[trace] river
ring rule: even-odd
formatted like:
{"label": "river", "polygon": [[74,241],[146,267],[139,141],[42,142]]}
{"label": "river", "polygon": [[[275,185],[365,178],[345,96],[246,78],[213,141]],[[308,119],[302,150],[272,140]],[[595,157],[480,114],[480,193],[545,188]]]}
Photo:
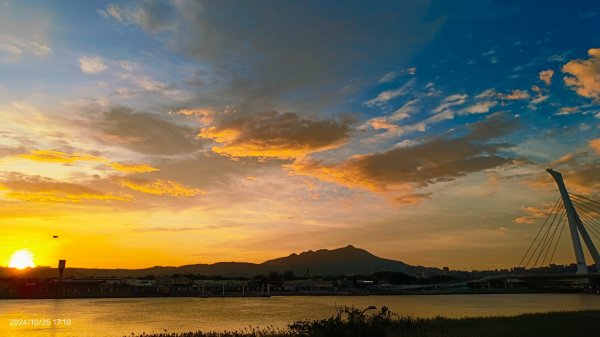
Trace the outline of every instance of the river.
{"label": "river", "polygon": [[[586,294],[503,294],[499,295],[435,295],[401,296],[296,296],[261,298],[141,298],[97,299],[0,300],[0,337],[36,337],[40,336],[65,337],[69,336],[86,337],[119,337],[144,332],[177,332],[203,330],[230,330],[253,326],[268,326],[283,327],[295,320],[330,317],[339,306],[352,306],[361,309],[371,306],[387,306],[395,313],[417,317],[445,316],[452,317],[502,315],[567,310],[600,309],[600,296]],[[14,325],[25,322],[31,322],[37,319],[37,325]],[[50,322],[50,326],[39,325]],[[60,318],[71,321],[58,321]]]}

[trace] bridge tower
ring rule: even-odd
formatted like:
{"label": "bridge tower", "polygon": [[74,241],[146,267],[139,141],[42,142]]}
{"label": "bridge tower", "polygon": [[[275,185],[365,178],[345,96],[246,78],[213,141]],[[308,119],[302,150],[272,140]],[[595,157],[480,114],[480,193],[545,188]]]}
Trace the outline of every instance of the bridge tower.
{"label": "bridge tower", "polygon": [[554,179],[558,186],[567,216],[570,232],[575,254],[577,265],[577,269],[576,274],[587,274],[588,271],[583,250],[580,239],[580,234],[588,249],[595,263],[597,272],[600,272],[600,256],[581,220],[575,208],[564,183],[561,173],[548,168],[547,171]]}

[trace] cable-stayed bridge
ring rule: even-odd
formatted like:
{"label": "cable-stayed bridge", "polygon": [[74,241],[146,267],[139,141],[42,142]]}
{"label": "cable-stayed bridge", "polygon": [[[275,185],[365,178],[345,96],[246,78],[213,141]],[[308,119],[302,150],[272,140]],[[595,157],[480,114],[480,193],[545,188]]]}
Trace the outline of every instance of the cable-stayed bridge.
{"label": "cable-stayed bridge", "polygon": [[[560,193],[559,197],[538,230],[536,235],[523,256],[519,264],[518,273],[486,277],[469,282],[474,286],[489,287],[504,287],[508,288],[525,287],[542,289],[547,288],[583,288],[594,293],[600,293],[600,255],[595,245],[600,243],[600,202],[591,197],[568,192],[560,172],[550,169],[546,170],[554,179]],[[576,269],[571,273],[550,274],[538,272],[553,261],[559,244],[564,237],[569,237],[573,248]],[[584,245],[595,264],[591,268],[587,266]]]}
{"label": "cable-stayed bridge", "polygon": [[582,239],[594,262],[596,272],[600,271],[600,256],[594,242],[600,243],[600,202],[588,197],[568,192],[560,173],[549,168],[548,171],[556,181],[560,194],[549,214],[538,230],[536,235],[520,262],[518,267],[531,268],[542,267],[553,261],[557,248],[566,228],[573,247],[576,265],[576,274],[590,274],[587,264],[582,244]]}

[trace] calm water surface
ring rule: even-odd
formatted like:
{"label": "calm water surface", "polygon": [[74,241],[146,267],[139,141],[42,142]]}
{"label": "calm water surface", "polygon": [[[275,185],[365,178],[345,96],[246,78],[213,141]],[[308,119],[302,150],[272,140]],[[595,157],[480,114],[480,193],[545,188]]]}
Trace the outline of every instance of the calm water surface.
{"label": "calm water surface", "polygon": [[[379,307],[386,305],[395,313],[422,317],[430,317],[440,315],[451,317],[502,315],[565,310],[600,309],[600,296],[580,294],[504,294],[499,295],[377,296],[276,297],[266,298],[144,298],[122,299],[66,299],[44,300],[0,300],[0,336],[17,337],[51,336],[56,337],[78,336],[85,337],[117,337],[144,332],[162,332],[166,329],[171,332],[206,330],[226,330],[239,329],[250,326],[270,326],[283,327],[295,320],[330,317],[339,306],[353,306],[360,309],[372,305]],[[70,319],[72,324],[68,326],[52,327],[10,326],[10,319]]]}

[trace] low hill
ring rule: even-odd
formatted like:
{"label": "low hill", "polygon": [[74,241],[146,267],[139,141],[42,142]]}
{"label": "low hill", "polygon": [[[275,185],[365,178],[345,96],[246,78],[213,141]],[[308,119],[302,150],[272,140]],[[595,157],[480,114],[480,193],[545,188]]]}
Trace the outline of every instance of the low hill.
{"label": "low hill", "polygon": [[[437,274],[440,269],[409,265],[403,262],[378,257],[365,250],[350,245],[345,247],[331,250],[323,249],[315,251],[310,250],[299,254],[292,254],[286,257],[269,260],[259,264],[239,262],[222,262],[211,264],[201,264],[185,265],[177,267],[162,266],[140,269],[107,269],[67,268],[64,273],[65,277],[140,277],[148,275],[160,276],[175,274],[196,274],[214,276],[219,275],[225,277],[251,277],[273,271],[282,273],[286,271],[293,271],[296,276],[303,276],[308,274],[312,276],[331,276],[365,274],[381,271],[389,271],[400,272],[415,276],[420,276],[422,272]],[[0,268],[0,277],[12,276],[49,278],[58,276],[57,268],[40,267],[28,270],[17,271],[7,268]]]}

